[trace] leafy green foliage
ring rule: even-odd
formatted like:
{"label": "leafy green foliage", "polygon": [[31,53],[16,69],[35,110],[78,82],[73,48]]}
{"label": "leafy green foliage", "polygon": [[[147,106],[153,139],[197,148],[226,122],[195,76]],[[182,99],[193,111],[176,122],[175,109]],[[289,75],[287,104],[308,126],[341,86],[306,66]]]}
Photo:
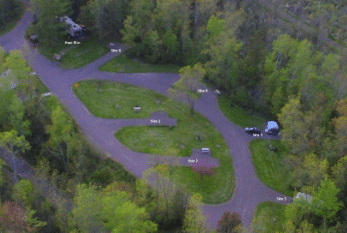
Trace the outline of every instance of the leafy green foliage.
{"label": "leafy green foliage", "polygon": [[225,20],[221,19],[217,19],[214,15],[212,15],[209,20],[207,26],[207,30],[209,31],[211,39],[219,35],[223,32],[224,32],[225,28]]}
{"label": "leafy green foliage", "polygon": [[206,72],[204,68],[202,67],[201,63],[197,63],[193,66],[195,67],[188,66],[182,67],[179,72],[180,78],[181,79],[174,84],[174,88],[171,90],[174,95],[179,98],[180,96],[184,96],[187,100],[189,104],[192,116],[194,113],[194,104],[197,99],[198,99],[197,90],[204,77]]}
{"label": "leafy green foliage", "polygon": [[73,218],[73,224],[83,231],[88,231],[92,230],[103,231],[107,229],[113,232],[155,232],[157,228],[156,224],[147,220],[148,217],[144,208],[140,208],[131,202],[127,193],[123,191],[119,191],[108,188],[99,191],[93,186],[79,185],[77,189],[77,193],[75,200],[76,207],[72,210]]}
{"label": "leafy green foliage", "polygon": [[21,14],[21,2],[17,0],[3,0],[1,1],[0,2],[0,29],[3,29],[15,20],[19,18]]}
{"label": "leafy green foliage", "polygon": [[242,223],[240,215],[238,213],[234,212],[232,214],[228,211],[229,212],[224,212],[224,213],[220,220],[218,221],[217,230],[218,233],[231,232],[235,232],[235,228],[236,229],[242,225],[241,223]]}
{"label": "leafy green foliage", "polygon": [[200,204],[203,197],[199,194],[194,194],[189,201],[188,207],[186,213],[184,220],[184,224],[183,228],[185,232],[197,232],[206,233],[208,232],[206,222],[206,218],[200,208]]}
{"label": "leafy green foliage", "polygon": [[30,208],[32,205],[34,196],[33,195],[33,187],[30,181],[28,180],[20,180],[18,183],[13,186],[13,190],[12,197],[15,201],[20,202],[21,202],[26,206]]}
{"label": "leafy green foliage", "polygon": [[318,190],[313,194],[314,196],[312,202],[313,208],[314,206],[314,211],[317,215],[322,216],[326,219],[334,217],[339,209],[341,208],[341,204],[336,197],[340,190],[337,188],[332,180],[326,178],[324,181],[323,179],[318,188]]}
{"label": "leafy green foliage", "polygon": [[78,21],[82,22],[91,32],[98,36],[99,40],[101,40],[110,35],[115,36],[119,30],[123,28],[123,22],[126,17],[127,11],[127,7],[128,1],[106,0],[95,0],[93,1],[89,1],[86,6],[81,7],[81,12]]}
{"label": "leafy green foliage", "polygon": [[[0,132],[0,147],[2,147],[6,149],[10,154],[12,156],[13,160],[14,161],[16,157],[19,153],[22,153],[30,149],[30,145],[26,140],[24,136],[25,135],[18,136],[18,135],[17,131],[13,130],[5,132]],[[15,178],[13,179],[17,180],[17,167],[14,163],[14,172],[13,174]]]}
{"label": "leafy green foliage", "polygon": [[[73,138],[74,128],[72,120],[68,114],[58,105],[53,112],[51,118],[53,124],[47,127],[47,132],[51,135],[47,142],[47,146],[53,155],[58,156],[64,164],[66,170],[67,168],[67,164],[69,157],[69,144],[71,147],[71,143],[73,143]],[[51,147],[54,150],[50,150]]]}
{"label": "leafy green foliage", "polygon": [[312,154],[306,155],[299,167],[296,168],[294,172],[294,187],[300,188],[301,187],[305,185],[313,185],[316,189],[320,183],[327,175],[328,168],[328,164],[327,160],[320,160],[317,155]]}
{"label": "leafy green foliage", "polygon": [[206,69],[206,74],[210,80],[214,82],[218,87],[222,87],[228,90],[238,87],[239,82],[238,73],[238,57],[237,52],[242,48],[242,43],[237,42],[236,38],[231,38],[226,32],[222,32],[218,37],[210,37],[208,44],[208,48],[202,52],[207,55],[210,59],[203,65]]}
{"label": "leafy green foliage", "polygon": [[35,14],[38,10],[39,14],[37,15],[38,21],[35,26],[35,30],[38,34],[39,37],[42,44],[47,47],[52,46],[56,46],[59,39],[68,33],[65,31],[69,28],[65,23],[60,21],[60,17],[67,15],[72,11],[70,7],[71,2],[67,0],[53,0],[49,1],[43,0],[31,0],[32,7],[31,9]]}

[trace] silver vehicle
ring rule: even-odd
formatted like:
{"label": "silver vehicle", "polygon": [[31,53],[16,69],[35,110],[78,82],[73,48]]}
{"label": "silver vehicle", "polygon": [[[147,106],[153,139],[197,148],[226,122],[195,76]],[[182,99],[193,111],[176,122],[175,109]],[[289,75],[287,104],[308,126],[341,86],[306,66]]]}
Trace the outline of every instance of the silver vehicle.
{"label": "silver vehicle", "polygon": [[278,126],[277,122],[273,121],[269,121],[267,124],[267,125],[265,129],[265,133],[270,134],[276,136],[279,134],[280,130],[279,126]]}

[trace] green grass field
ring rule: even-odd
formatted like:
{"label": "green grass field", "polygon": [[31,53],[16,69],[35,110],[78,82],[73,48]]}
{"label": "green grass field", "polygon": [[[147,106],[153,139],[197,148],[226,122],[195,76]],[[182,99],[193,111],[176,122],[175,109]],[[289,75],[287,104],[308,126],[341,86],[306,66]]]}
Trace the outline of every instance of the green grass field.
{"label": "green grass field", "polygon": [[125,53],[119,55],[103,65],[99,67],[99,70],[108,72],[129,73],[156,73],[154,72],[161,73],[177,73],[180,68],[179,66],[175,65],[167,64],[169,65],[154,64],[150,64],[144,63],[138,60],[128,58],[126,51]]}
{"label": "green grass field", "polygon": [[[169,117],[177,118],[177,126],[172,128],[164,127],[147,127],[149,126],[124,127],[116,133],[117,139],[130,149],[134,151],[173,156],[190,156],[192,148],[210,147],[212,152],[212,156],[219,159],[220,167],[216,169],[216,174],[212,176],[201,179],[199,175],[195,174],[190,167],[173,167],[172,172],[175,182],[186,187],[193,192],[200,192],[203,196],[203,202],[214,204],[225,202],[231,198],[235,185],[233,168],[231,156],[223,137],[208,120],[198,113],[191,117],[189,107],[155,92],[130,85],[106,81],[87,80],[78,82],[80,87],[74,89],[76,95],[86,106],[92,114],[99,117],[108,118],[145,118],[149,117],[151,112],[156,111],[165,111],[169,113]],[[143,111],[139,113],[134,113],[133,108],[136,104],[142,107]],[[155,103],[157,99],[161,100],[160,104]],[[120,105],[120,109],[115,108],[116,104]],[[202,140],[197,140],[196,136],[200,136]],[[149,145],[154,142],[154,146]],[[102,92],[97,91],[101,88]]]}
{"label": "green grass field", "polygon": [[256,115],[252,116],[252,112],[250,111],[245,110],[242,108],[234,104],[233,108],[229,105],[231,104],[227,97],[223,95],[219,95],[221,96],[218,96],[218,104],[220,109],[226,118],[227,118],[233,123],[242,127],[252,127],[256,126],[261,128],[263,129],[267,122],[268,121],[264,118]]}
{"label": "green grass field", "polygon": [[[271,140],[271,141],[263,139],[255,139],[251,141],[249,146],[251,151],[253,163],[255,167],[256,172],[260,180],[265,184],[271,188],[277,191],[290,196],[294,195],[293,191],[289,189],[289,185],[291,182],[291,177],[290,173],[286,169],[283,160],[287,154],[286,148],[282,145],[280,140]],[[274,152],[269,150],[269,145],[278,147],[278,151]]]}
{"label": "green grass field", "polygon": [[[65,55],[63,56],[61,61],[60,66],[65,69],[75,69],[83,67],[99,58],[109,52],[109,50],[107,47],[108,41],[99,42],[96,38],[90,37],[81,41],[80,45],[75,44],[71,45],[65,44],[65,39],[61,39],[57,44],[57,46],[53,47],[46,48],[42,47],[39,48],[40,53],[44,55],[48,60],[53,60],[53,54],[61,54],[61,52],[65,51]],[[74,41],[73,39],[68,41]]]}
{"label": "green grass field", "polygon": [[20,12],[19,16],[15,19],[12,20],[12,22],[8,23],[7,24],[4,28],[0,29],[0,36],[1,36],[9,32],[16,26],[18,22],[23,16],[25,12],[25,7],[24,3],[21,2]]}
{"label": "green grass field", "polygon": [[252,232],[257,233],[263,233],[267,232],[276,233],[285,232],[284,228],[283,226],[285,222],[285,218],[284,211],[285,206],[281,204],[277,203],[267,202],[263,202],[258,205],[256,211],[255,211],[252,223]]}

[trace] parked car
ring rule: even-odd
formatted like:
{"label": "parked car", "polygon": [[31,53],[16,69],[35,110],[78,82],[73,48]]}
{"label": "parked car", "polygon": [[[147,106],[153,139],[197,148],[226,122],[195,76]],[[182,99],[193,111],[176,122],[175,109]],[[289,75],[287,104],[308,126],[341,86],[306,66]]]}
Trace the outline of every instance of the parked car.
{"label": "parked car", "polygon": [[277,122],[273,121],[269,121],[267,124],[266,128],[265,129],[265,133],[276,136],[279,134],[280,130],[279,126],[278,126]]}
{"label": "parked car", "polygon": [[246,129],[245,127],[245,132],[251,134],[259,134],[260,136],[261,132],[261,129],[257,127],[247,127]]}

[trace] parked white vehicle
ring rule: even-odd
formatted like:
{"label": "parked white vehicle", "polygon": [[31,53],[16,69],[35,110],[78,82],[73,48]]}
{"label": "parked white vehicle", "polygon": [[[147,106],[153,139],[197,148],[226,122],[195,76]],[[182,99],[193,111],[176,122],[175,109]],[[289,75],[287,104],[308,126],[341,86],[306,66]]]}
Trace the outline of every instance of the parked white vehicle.
{"label": "parked white vehicle", "polygon": [[42,94],[42,97],[49,96],[53,94],[50,92]]}
{"label": "parked white vehicle", "polygon": [[76,37],[74,36],[78,36],[82,34],[82,28],[81,26],[77,24],[68,17],[66,16],[60,18],[60,21],[63,22],[63,21],[70,26],[70,28],[68,32],[71,36]]}
{"label": "parked white vehicle", "polygon": [[273,121],[269,121],[267,124],[267,125],[265,129],[265,133],[275,135],[273,136],[277,136],[279,133],[280,129],[277,123],[278,122]]}

